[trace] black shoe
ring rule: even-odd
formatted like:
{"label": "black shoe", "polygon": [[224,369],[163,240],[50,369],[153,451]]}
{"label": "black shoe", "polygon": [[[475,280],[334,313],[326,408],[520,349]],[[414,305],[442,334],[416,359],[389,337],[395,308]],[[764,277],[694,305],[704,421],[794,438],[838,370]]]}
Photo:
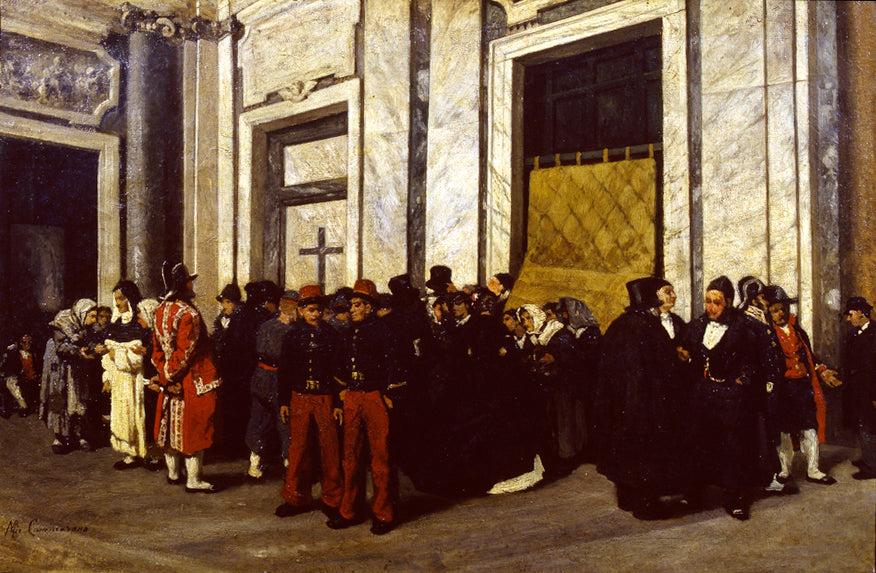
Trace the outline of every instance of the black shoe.
{"label": "black shoe", "polygon": [[149,471],[159,471],[163,469],[164,465],[161,461],[153,458],[147,458],[142,460],[142,466]]}
{"label": "black shoe", "polygon": [[332,520],[336,519],[340,517],[339,508],[329,506],[321,502],[319,510],[325,515],[328,520]]}
{"label": "black shoe", "polygon": [[852,474],[852,478],[856,480],[863,480],[876,479],[876,472],[869,471],[865,470],[862,470]]}
{"label": "black shoe", "polygon": [[304,513],[310,511],[310,507],[306,505],[304,506],[296,506],[285,502],[275,509],[275,515],[282,518],[289,517]]}
{"label": "black shoe", "polygon": [[781,484],[785,484],[791,481],[792,479],[791,475],[785,476],[784,477],[778,474],[776,474],[775,478],[777,482]]}
{"label": "black shoe", "polygon": [[183,477],[173,478],[167,477],[166,480],[168,484],[173,485],[178,485],[182,484],[186,481]]}
{"label": "black shoe", "polygon": [[130,462],[126,462],[122,460],[117,461],[112,467],[116,470],[124,470],[136,468],[140,465],[140,459],[136,458]]}
{"label": "black shoe", "polygon": [[374,519],[370,528],[370,532],[375,535],[383,535],[388,533],[394,529],[397,524],[393,521],[382,521]]}
{"label": "black shoe", "polygon": [[659,500],[648,500],[632,511],[632,515],[638,519],[647,521],[667,519],[670,515],[670,510],[668,505],[664,504]]}
{"label": "black shoe", "polygon": [[347,519],[339,514],[336,518],[330,519],[325,524],[331,529],[339,530],[341,529],[345,529],[358,524],[361,523],[361,520],[351,519]]}
{"label": "black shoe", "polygon": [[812,478],[807,475],[807,481],[810,482],[822,485],[832,485],[836,483],[836,479],[829,475],[826,475],[821,478]]}
{"label": "black shoe", "polygon": [[866,465],[866,464],[863,459],[858,459],[856,460],[852,460],[851,462],[852,464],[860,469],[863,469]]}
{"label": "black shoe", "polygon": [[51,447],[53,453],[59,455],[63,455],[69,453],[70,448],[62,444],[53,444]]}
{"label": "black shoe", "polygon": [[742,521],[748,520],[750,516],[748,508],[742,507],[733,507],[726,510],[729,515],[735,519]]}

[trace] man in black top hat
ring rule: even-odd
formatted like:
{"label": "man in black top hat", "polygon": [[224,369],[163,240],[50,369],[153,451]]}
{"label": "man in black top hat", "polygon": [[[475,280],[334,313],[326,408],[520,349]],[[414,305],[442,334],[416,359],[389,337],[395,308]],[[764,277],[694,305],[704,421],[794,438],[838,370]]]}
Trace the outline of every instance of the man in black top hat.
{"label": "man in black top hat", "polygon": [[453,284],[451,279],[452,275],[452,271],[449,267],[442,265],[436,265],[430,268],[430,277],[426,282],[426,287],[432,290],[434,294],[438,295],[456,292],[456,288]]}
{"label": "man in black top hat", "polygon": [[861,458],[853,462],[860,468],[852,477],[859,480],[876,478],[876,328],[870,326],[870,314],[873,307],[864,297],[856,296],[849,299],[845,307],[844,318],[851,328],[843,343],[843,353],[842,368],[845,387],[843,404],[846,421],[858,431],[861,447]]}
{"label": "man in black top hat", "polygon": [[783,356],[783,378],[777,381],[773,394],[776,405],[776,422],[782,438],[777,448],[781,468],[777,478],[780,483],[790,480],[791,464],[794,454],[792,436],[799,435],[801,448],[807,460],[807,481],[824,485],[833,485],[837,480],[819,470],[819,443],[825,440],[825,403],[819,379],[831,386],[836,386],[835,372],[817,363],[807,334],[798,323],[796,315],[790,313],[790,304],[798,302],[796,298],[790,298],[780,286],[771,285],[764,288],[764,295],[772,321],[774,332]]}

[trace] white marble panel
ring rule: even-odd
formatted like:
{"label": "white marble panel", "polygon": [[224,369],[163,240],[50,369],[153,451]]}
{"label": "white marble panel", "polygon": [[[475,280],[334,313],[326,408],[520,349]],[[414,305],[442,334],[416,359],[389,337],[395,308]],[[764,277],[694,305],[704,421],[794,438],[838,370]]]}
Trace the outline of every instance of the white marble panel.
{"label": "white marble panel", "polygon": [[119,181],[120,163],[118,137],[86,130],[73,128],[10,115],[0,112],[0,135],[28,139],[98,151],[97,196],[97,302],[109,306],[112,302],[112,288],[121,275],[121,242]]}
{"label": "white marble panel", "polygon": [[284,185],[288,186],[312,182],[346,177],[348,169],[347,160],[348,137],[344,135],[331,138],[287,146],[284,149]]}
{"label": "white marble panel", "polygon": [[326,247],[343,247],[342,253],[325,255],[325,292],[329,293],[346,284],[345,277],[346,259],[349,255],[346,237],[346,200],[286,207],[286,263],[285,288],[299,290],[303,285],[318,284],[317,255],[301,255],[299,250],[317,247],[318,228],[324,228]]}
{"label": "white marble panel", "polygon": [[764,77],[764,10],[763,1],[741,0],[700,1],[701,15],[701,37],[702,89],[704,94],[720,92],[763,85]]}
{"label": "white marble panel", "polygon": [[218,162],[216,171],[218,200],[216,228],[218,253],[217,258],[217,282],[223,286],[231,282],[235,276],[235,200],[236,196],[235,165],[235,124],[237,120],[234,99],[234,81],[236,65],[234,59],[234,40],[229,35],[218,43],[217,81],[218,85],[217,106],[218,111],[217,140]]}
{"label": "white marble panel", "polygon": [[410,97],[410,0],[366,0],[364,4],[363,73],[363,127],[362,254],[362,276],[372,279],[382,290],[390,277],[407,271],[407,217]]}
{"label": "white marble panel", "polygon": [[[795,41],[797,71],[794,88],[796,92],[796,128],[798,196],[798,217],[800,222],[799,241],[799,286],[798,295],[800,299],[798,307],[801,324],[812,333],[814,306],[816,297],[830,297],[829,293],[815,293],[814,272],[825,272],[825,269],[815,269],[813,263],[813,193],[815,186],[813,180],[818,178],[817,170],[813,169],[810,162],[810,135],[812,122],[816,121],[811,114],[809,99],[810,82],[809,73],[809,25],[810,10],[814,12],[815,7],[807,1],[796,0],[795,5],[796,30]],[[817,337],[812,343],[819,344]]]}
{"label": "white marble panel", "polygon": [[793,70],[795,42],[794,33],[795,19],[795,4],[786,0],[765,0],[767,16],[766,23],[766,79],[767,85],[789,82],[793,80],[794,74]]}
{"label": "white marble panel", "polygon": [[703,148],[703,264],[705,281],[723,274],[734,280],[748,274],[763,277],[767,276],[767,200],[764,91],[761,87],[723,93],[703,95]]}
{"label": "white marble panel", "polygon": [[430,56],[430,98],[429,102],[426,219],[426,268],[442,263],[454,270],[453,279],[457,284],[476,283],[478,278],[478,233],[480,169],[479,119],[480,109],[480,58],[467,56],[479,53],[481,32],[481,4],[462,0],[446,0],[433,4]]}
{"label": "white marble panel", "polygon": [[663,18],[663,70],[663,175],[664,273],[666,279],[675,285],[678,297],[675,310],[680,316],[689,317],[693,295],[688,287],[691,277],[688,134],[687,111],[686,20],[683,11]]}
{"label": "white marble panel", "polygon": [[267,94],[292,86],[297,82],[312,80],[331,75],[341,78],[355,74],[355,35],[360,13],[359,0],[320,0],[293,2],[280,12],[267,5],[264,12],[240,14],[241,20],[245,27],[245,36],[239,43],[239,54],[243,77],[243,100],[245,107],[264,101]]}
{"label": "white marble panel", "polygon": [[769,212],[769,259],[770,265],[768,278],[771,283],[780,285],[790,293],[796,294],[799,278],[798,255],[799,244],[797,160],[795,133],[796,110],[794,103],[794,85],[789,83],[768,88],[768,136]]}

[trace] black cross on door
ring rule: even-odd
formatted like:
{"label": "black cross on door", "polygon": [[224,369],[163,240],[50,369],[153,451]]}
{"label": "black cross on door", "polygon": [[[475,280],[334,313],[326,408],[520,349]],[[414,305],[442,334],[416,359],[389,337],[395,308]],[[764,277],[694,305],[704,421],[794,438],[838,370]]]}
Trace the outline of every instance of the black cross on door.
{"label": "black cross on door", "polygon": [[321,289],[325,292],[325,274],[326,270],[325,265],[326,255],[333,254],[339,254],[343,252],[343,247],[326,247],[325,230],[323,226],[318,228],[317,246],[312,248],[303,248],[299,249],[299,255],[317,255],[317,267],[318,283]]}

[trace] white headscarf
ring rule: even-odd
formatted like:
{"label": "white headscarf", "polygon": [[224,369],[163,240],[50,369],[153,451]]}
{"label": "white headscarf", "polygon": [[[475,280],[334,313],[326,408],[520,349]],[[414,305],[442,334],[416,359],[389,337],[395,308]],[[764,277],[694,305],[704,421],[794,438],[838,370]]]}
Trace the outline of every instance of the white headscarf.
{"label": "white headscarf", "polygon": [[153,329],[154,327],[155,312],[160,303],[154,299],[143,299],[137,306],[137,308],[139,315],[146,323],[149,329]]}

